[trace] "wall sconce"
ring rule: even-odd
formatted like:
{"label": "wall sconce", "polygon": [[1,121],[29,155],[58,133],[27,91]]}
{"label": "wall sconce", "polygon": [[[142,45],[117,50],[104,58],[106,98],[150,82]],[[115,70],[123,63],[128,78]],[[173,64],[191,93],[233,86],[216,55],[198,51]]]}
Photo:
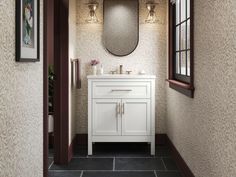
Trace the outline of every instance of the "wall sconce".
{"label": "wall sconce", "polygon": [[147,19],[144,21],[147,23],[157,23],[158,21],[156,15],[155,8],[157,4],[158,3],[156,3],[153,1],[148,1],[146,4],[146,8],[147,8],[149,12],[148,13]]}
{"label": "wall sconce", "polygon": [[86,18],[86,22],[91,23],[98,23],[99,21],[97,17],[95,12],[98,7],[99,4],[95,1],[92,1],[86,4],[88,6],[89,10],[89,15],[87,19]]}

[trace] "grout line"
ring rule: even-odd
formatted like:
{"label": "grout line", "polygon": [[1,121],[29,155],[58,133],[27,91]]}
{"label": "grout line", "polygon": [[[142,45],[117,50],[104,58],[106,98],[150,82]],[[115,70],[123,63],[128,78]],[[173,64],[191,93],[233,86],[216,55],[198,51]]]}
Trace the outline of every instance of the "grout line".
{"label": "grout line", "polygon": [[166,171],[167,171],[167,168],[164,162],[163,158],[161,158],[161,160],[163,164]]}
{"label": "grout line", "polygon": [[53,162],[49,165],[48,170],[49,170],[54,163],[54,161],[51,161]]}
{"label": "grout line", "polygon": [[115,158],[114,156],[113,163],[113,171],[115,171]]}
{"label": "grout line", "polygon": [[83,171],[82,169],[80,176],[81,177],[83,176]]}
{"label": "grout line", "polygon": [[158,177],[155,169],[154,171],[155,177]]}

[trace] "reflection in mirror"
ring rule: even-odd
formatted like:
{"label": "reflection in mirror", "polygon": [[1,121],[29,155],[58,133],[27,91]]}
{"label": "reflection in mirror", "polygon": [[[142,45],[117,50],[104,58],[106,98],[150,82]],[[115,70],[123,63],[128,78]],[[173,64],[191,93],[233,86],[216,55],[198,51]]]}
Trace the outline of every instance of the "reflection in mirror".
{"label": "reflection in mirror", "polygon": [[136,48],[138,44],[139,36],[139,12],[138,14],[139,5],[138,0],[104,0],[104,24],[103,37],[105,48],[112,54],[118,56],[124,56],[128,55],[133,52]]}

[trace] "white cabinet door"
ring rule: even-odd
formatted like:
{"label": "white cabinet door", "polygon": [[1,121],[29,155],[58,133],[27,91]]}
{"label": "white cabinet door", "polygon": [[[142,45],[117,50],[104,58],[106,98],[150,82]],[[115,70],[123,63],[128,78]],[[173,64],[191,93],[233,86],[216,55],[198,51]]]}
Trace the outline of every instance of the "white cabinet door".
{"label": "white cabinet door", "polygon": [[121,135],[121,118],[119,113],[120,111],[121,100],[119,99],[93,99],[93,110],[92,115],[93,119],[92,122],[93,130],[93,135]]}
{"label": "white cabinet door", "polygon": [[150,135],[150,100],[146,99],[122,99],[122,135]]}

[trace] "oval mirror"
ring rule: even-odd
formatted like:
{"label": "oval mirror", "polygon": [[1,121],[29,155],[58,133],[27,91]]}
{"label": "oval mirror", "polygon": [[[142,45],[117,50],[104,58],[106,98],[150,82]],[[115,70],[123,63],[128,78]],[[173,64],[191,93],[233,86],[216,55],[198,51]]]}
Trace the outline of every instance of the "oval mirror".
{"label": "oval mirror", "polygon": [[133,52],[136,48],[138,44],[139,38],[139,4],[138,0],[104,0],[103,8],[104,10],[104,26],[103,35],[105,48],[112,54],[118,56],[124,56],[128,55]]}

